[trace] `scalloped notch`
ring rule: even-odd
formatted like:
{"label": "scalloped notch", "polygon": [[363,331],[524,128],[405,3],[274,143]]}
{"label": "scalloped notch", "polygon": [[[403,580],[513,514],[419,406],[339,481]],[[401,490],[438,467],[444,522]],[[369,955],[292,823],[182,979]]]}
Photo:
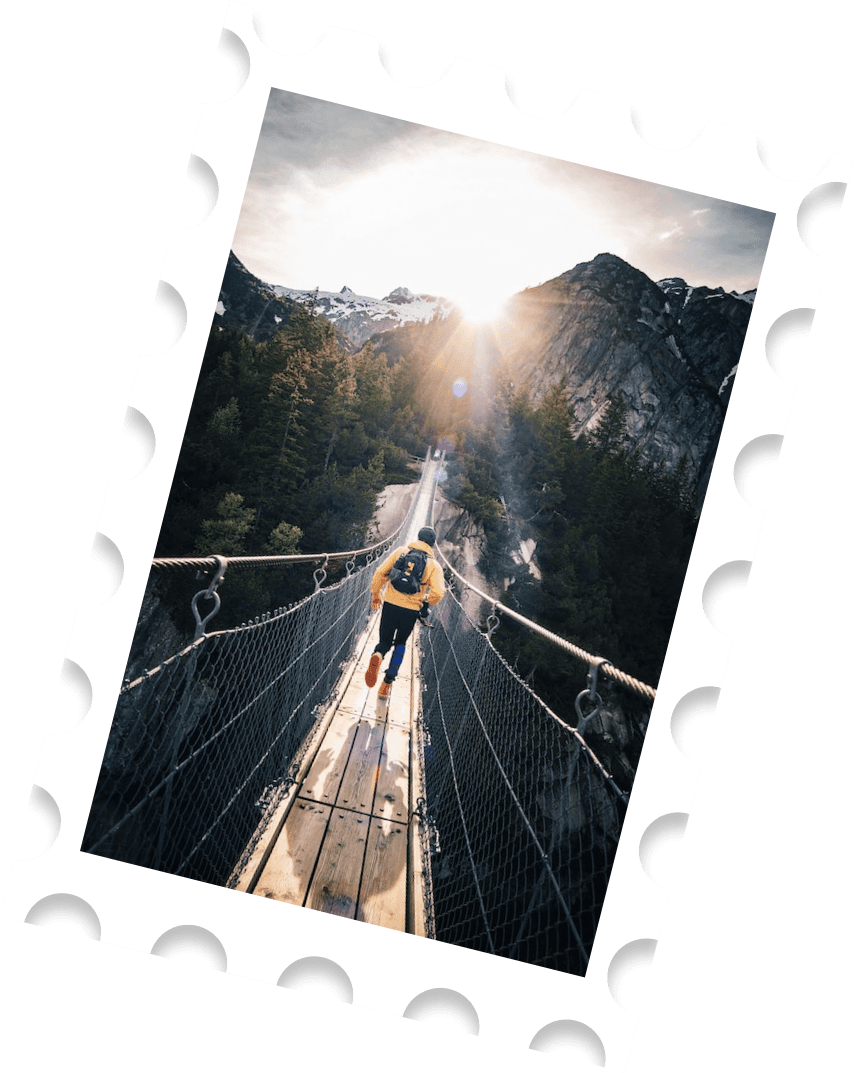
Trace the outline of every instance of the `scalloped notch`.
{"label": "scalloped notch", "polygon": [[669,812],[652,822],[638,844],[638,858],[653,883],[658,882],[653,875],[653,857],[669,842],[681,842],[686,834],[686,829],[689,824],[689,818],[687,812]]}
{"label": "scalloped notch", "polygon": [[779,436],[776,431],[767,436],[760,436],[743,446],[736,460],[734,467],[734,481],[739,491],[739,495],[748,503],[752,503],[748,496],[748,479],[754,471],[762,466],[768,466],[777,461],[781,456],[781,450],[784,440],[783,436]]}
{"label": "scalloped notch", "polygon": [[72,924],[81,930],[86,938],[98,943],[101,939],[101,922],[89,903],[75,894],[50,894],[45,898],[36,902],[25,918],[25,923],[44,929],[51,924]]}
{"label": "scalloped notch", "polygon": [[781,376],[779,365],[781,360],[781,352],[787,344],[795,339],[807,339],[810,334],[816,309],[792,309],[781,314],[777,321],[769,328],[769,332],[766,338],[766,357],[770,366]]}
{"label": "scalloped notch", "polygon": [[[772,166],[769,160],[769,146],[765,137],[761,137],[757,134],[757,155],[763,162],[763,166],[777,178],[784,178],[772,170]],[[829,156],[826,161],[820,165],[820,170],[815,173],[821,176],[831,162],[831,158]]]}
{"label": "scalloped notch", "polygon": [[608,988],[621,1009],[626,1010],[620,998],[621,989],[624,981],[629,974],[637,969],[649,969],[653,962],[653,958],[657,952],[658,941],[654,939],[637,939],[632,942],[626,943],[611,960],[608,970]]}
{"label": "scalloped notch", "polygon": [[217,200],[220,194],[220,184],[209,163],[191,152],[184,177],[201,193],[205,200],[205,214],[199,222],[204,223],[217,206]]}
{"label": "scalloped notch", "polygon": [[185,301],[175,289],[173,285],[161,279],[158,283],[157,289],[154,293],[154,304],[173,322],[173,341],[169,346],[174,347],[185,331],[187,324],[187,308]]}
{"label": "scalloped notch", "polygon": [[[524,110],[519,102],[519,92],[517,88],[517,80],[513,76],[505,71],[504,76],[504,90],[507,94],[507,98],[525,117],[532,114]],[[579,94],[577,92],[572,101],[568,101],[557,115],[563,116],[565,112],[570,112],[570,110],[579,98]],[[534,118],[547,118],[542,116]],[[445,74],[445,70],[441,73]]]}
{"label": "scalloped notch", "polygon": [[46,853],[57,839],[59,832],[59,808],[53,797],[47,792],[33,782],[30,792],[30,798],[27,803],[27,811],[38,816],[44,825],[47,833],[47,844],[42,852]]}
{"label": "scalloped notch", "polygon": [[[235,75],[237,79],[237,87],[235,91],[235,95],[246,86],[249,75],[249,54],[246,46],[237,35],[230,30],[221,30],[220,39],[217,43],[217,51],[224,60],[229,60],[235,70]],[[259,32],[256,26],[255,33]]]}
{"label": "scalloped notch", "polygon": [[[92,685],[87,674],[84,669],[72,660],[63,660],[59,675],[59,684],[72,693],[79,709],[76,726],[86,718],[92,705]],[[94,549],[94,540],[91,545]],[[95,536],[96,541],[99,536]]]}
{"label": "scalloped notch", "polygon": [[690,723],[705,716],[713,716],[716,712],[721,694],[721,689],[717,686],[703,686],[686,694],[674,710],[674,714],[670,719],[670,733],[674,739],[674,743],[684,756],[688,756],[684,742]]}
{"label": "scalloped notch", "polygon": [[547,1025],[539,1031],[529,1045],[529,1050],[540,1050],[541,1054],[549,1055],[556,1050],[564,1048],[575,1050],[584,1055],[592,1065],[597,1065],[601,1069],[605,1068],[606,1054],[603,1042],[593,1029],[577,1020],[554,1020],[551,1025]]}
{"label": "scalloped notch", "polygon": [[124,565],[120,551],[109,537],[101,533],[95,533],[95,537],[92,543],[92,549],[88,556],[102,566],[109,576],[109,600],[116,596],[124,573]]}
{"label": "scalloped notch", "polygon": [[338,1000],[349,1005],[353,1004],[353,986],[349,975],[339,965],[325,957],[304,957],[290,965],[281,975],[277,984],[278,987],[286,987],[290,990],[297,991],[301,988],[314,986],[323,987],[335,995]]}
{"label": "scalloped notch", "polygon": [[154,430],[145,414],[138,411],[135,407],[129,406],[124,413],[124,420],[121,427],[122,432],[136,442],[143,457],[143,464],[136,472],[134,476],[141,474],[154,456]]}
{"label": "scalloped notch", "polygon": [[173,958],[181,954],[196,954],[206,960],[211,968],[217,972],[225,972],[226,963],[224,946],[213,932],[205,928],[198,927],[194,924],[183,924],[176,928],[169,928],[151,948],[153,956]]}
{"label": "scalloped notch", "polygon": [[719,625],[715,618],[720,599],[729,592],[734,592],[738,589],[745,589],[748,585],[748,579],[751,573],[751,562],[745,559],[738,559],[733,562],[726,562],[717,570],[712,571],[704,588],[704,613],[718,631]]}
{"label": "scalloped notch", "polygon": [[656,149],[662,149],[666,152],[673,152],[677,149],[683,149],[695,142],[704,132],[704,127],[698,128],[686,144],[670,147],[665,147],[653,144],[649,138],[645,136],[645,128],[644,119],[636,106],[633,103],[630,107],[630,116],[635,132],[642,141]]}
{"label": "scalloped notch", "polygon": [[[389,52],[388,45],[381,41],[380,44],[380,59],[383,69],[390,78],[394,78],[402,86],[409,86],[412,84],[405,82],[401,82],[401,78],[395,78],[395,74],[392,68],[392,53]],[[453,61],[446,64],[441,73],[439,78],[434,79],[433,82],[425,83],[428,86],[435,86],[452,69]],[[320,44],[323,35],[314,44]],[[414,86],[410,88],[422,88]]]}
{"label": "scalloped notch", "polygon": [[814,187],[798,207],[798,215],[796,221],[801,239],[812,253],[816,252],[811,245],[811,230],[814,224],[826,212],[838,212],[843,206],[843,200],[846,195],[846,182],[824,182],[821,187]]}
{"label": "scalloped notch", "polygon": [[252,11],[252,28],[255,32],[256,38],[269,48],[267,44],[267,34],[264,28],[264,19],[260,11]]}
{"label": "scalloped notch", "polygon": [[447,1017],[451,1020],[455,1020],[462,1030],[471,1035],[478,1035],[478,1016],[471,1002],[456,991],[449,990],[444,987],[435,987],[416,996],[403,1013],[408,1020],[429,1020],[433,1017]]}

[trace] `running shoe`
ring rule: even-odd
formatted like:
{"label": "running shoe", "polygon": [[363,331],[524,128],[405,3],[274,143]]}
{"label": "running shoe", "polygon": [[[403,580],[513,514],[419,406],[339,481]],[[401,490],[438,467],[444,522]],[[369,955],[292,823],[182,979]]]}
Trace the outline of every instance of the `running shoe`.
{"label": "running shoe", "polygon": [[382,662],[382,655],[378,652],[374,652],[370,658],[368,667],[365,673],[365,681],[368,687],[372,688],[376,683],[381,662]]}

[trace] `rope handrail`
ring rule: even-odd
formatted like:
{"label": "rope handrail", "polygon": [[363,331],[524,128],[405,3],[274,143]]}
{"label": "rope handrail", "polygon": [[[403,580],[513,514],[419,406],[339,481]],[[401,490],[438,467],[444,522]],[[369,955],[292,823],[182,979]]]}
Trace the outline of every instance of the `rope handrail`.
{"label": "rope handrail", "polygon": [[[374,544],[358,549],[339,552],[326,552],[285,555],[276,555],[220,557],[233,567],[274,565],[289,563],[305,563],[346,559],[347,560],[376,551],[393,541],[409,522],[409,513],[392,533]],[[213,555],[205,557],[168,557],[154,558],[151,565],[155,569],[178,569],[186,567],[202,568],[218,565],[218,556]],[[417,483],[417,489],[421,486],[426,469]]]}
{"label": "rope handrail", "polygon": [[526,627],[590,666],[596,665],[601,673],[638,694],[651,700],[655,700],[656,692],[654,688],[624,672],[602,657],[596,656],[529,619],[480,590],[454,568],[437,544],[436,551],[447,568],[470,590],[491,606],[493,612],[500,612]]}

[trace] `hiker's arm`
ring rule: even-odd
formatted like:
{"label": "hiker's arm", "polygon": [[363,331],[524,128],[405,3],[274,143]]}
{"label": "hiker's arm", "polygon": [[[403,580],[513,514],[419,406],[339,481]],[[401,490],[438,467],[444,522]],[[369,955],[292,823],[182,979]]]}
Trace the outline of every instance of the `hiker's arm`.
{"label": "hiker's arm", "polygon": [[392,569],[399,554],[399,549],[396,549],[377,569],[372,577],[371,590],[372,602],[378,601],[381,597],[382,591],[388,581],[388,576]]}

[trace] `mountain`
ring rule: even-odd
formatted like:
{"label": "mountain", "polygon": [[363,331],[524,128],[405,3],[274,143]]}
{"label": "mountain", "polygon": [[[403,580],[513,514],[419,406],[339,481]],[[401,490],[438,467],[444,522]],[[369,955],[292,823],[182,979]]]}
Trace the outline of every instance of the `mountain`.
{"label": "mountain", "polygon": [[446,317],[452,308],[452,303],[445,299],[423,294],[414,294],[404,287],[398,287],[383,299],[355,294],[347,285],[338,292],[296,290],[274,285],[271,289],[279,298],[286,298],[304,305],[313,305],[315,310],[326,317],[353,345],[360,346],[375,334],[391,330],[408,323],[429,321],[436,315]]}
{"label": "mountain", "polygon": [[615,255],[604,253],[539,286],[522,291],[509,303],[507,320],[496,330],[496,343],[515,382],[526,385],[536,403],[550,387],[563,380],[582,432],[595,428],[609,400],[620,394],[626,405],[628,432],[633,447],[646,458],[673,470],[685,455],[701,501],[706,488],[753,304],[754,291],[738,294],[718,288],[692,287],[679,277],[654,281]]}
{"label": "mountain", "polygon": [[351,349],[357,349],[373,336],[411,323],[428,322],[436,316],[446,317],[453,308],[451,301],[435,296],[414,293],[400,286],[381,299],[356,294],[346,285],[338,292],[298,290],[265,283],[253,275],[230,250],[215,317],[215,327],[239,331],[259,341],[269,338],[289,321],[293,303],[313,307],[316,313],[325,316],[338,330]]}
{"label": "mountain", "polygon": [[289,322],[295,307],[291,301],[278,295],[250,272],[230,250],[214,320],[213,328],[238,331],[259,342],[268,339]]}
{"label": "mountain", "polygon": [[[723,288],[694,287],[676,276],[655,281],[617,256],[605,252],[538,286],[519,293],[507,303],[505,317],[491,329],[462,328],[450,301],[397,288],[381,300],[356,294],[345,285],[340,292],[302,291],[262,283],[230,252],[214,325],[240,330],[258,340],[267,339],[288,322],[296,305],[311,305],[337,328],[346,348],[354,351],[370,338],[392,363],[419,349],[426,355],[442,355],[444,368],[468,380],[470,405],[483,404],[492,395],[491,371],[499,365],[516,385],[527,387],[535,404],[562,379],[582,432],[595,429],[610,399],[620,395],[625,403],[630,444],[645,458],[673,470],[685,457],[700,503],[707,485],[756,292],[725,292]],[[449,414],[431,414],[439,425],[448,422]],[[439,398],[447,395],[435,385],[430,390]]]}

